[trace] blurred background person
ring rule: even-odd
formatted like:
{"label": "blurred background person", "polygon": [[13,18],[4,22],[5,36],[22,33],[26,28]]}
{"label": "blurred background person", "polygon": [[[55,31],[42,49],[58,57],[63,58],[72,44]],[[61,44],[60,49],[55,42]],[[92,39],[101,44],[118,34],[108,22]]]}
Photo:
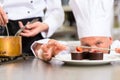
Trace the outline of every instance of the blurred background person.
{"label": "blurred background person", "polygon": [[[59,27],[63,24],[64,18],[64,14],[61,3],[61,0],[15,0],[1,0],[0,3],[0,25],[4,27],[5,26],[7,25],[8,27],[10,36],[14,36],[16,32],[17,32],[19,28],[24,26],[25,24],[26,26],[26,29],[21,33],[22,39],[22,47],[23,53],[27,53],[31,55],[33,55],[31,50],[30,49],[31,44],[35,41],[41,39],[45,38],[49,38],[56,30]],[[26,25],[26,24],[36,18],[40,19],[36,22],[32,24]],[[7,35],[6,30],[3,33],[2,31],[2,35],[6,36]],[[19,21],[19,25],[18,23]]]}

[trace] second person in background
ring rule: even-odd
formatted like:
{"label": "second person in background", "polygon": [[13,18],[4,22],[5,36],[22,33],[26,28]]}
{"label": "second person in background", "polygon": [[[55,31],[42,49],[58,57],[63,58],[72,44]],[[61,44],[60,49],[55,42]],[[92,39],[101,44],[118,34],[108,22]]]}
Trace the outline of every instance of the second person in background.
{"label": "second person in background", "polygon": [[[30,49],[31,44],[35,41],[41,39],[45,38],[49,38],[56,30],[59,27],[63,24],[64,18],[64,12],[61,4],[61,0],[1,0],[0,3],[0,24],[1,26],[5,26],[7,25],[9,30],[9,34],[13,36],[17,32],[19,28],[24,26],[25,24],[26,26],[25,30],[21,33],[22,39],[22,47],[23,53],[27,53],[31,55],[33,55],[31,50]],[[37,18],[40,20],[36,22],[35,23],[26,25],[29,22]],[[4,36],[5,35],[8,33],[4,32]]]}

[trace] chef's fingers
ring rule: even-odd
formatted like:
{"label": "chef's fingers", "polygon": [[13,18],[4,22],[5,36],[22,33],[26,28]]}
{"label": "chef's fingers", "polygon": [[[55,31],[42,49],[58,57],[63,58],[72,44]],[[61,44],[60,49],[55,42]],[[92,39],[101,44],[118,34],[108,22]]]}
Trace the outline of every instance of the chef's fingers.
{"label": "chef's fingers", "polygon": [[42,54],[43,60],[48,61],[50,61],[52,57],[52,51],[53,53],[52,48],[49,48],[47,52],[45,52]]}
{"label": "chef's fingers", "polygon": [[26,28],[22,31],[21,35],[27,37],[32,37],[38,34],[39,34],[39,29],[36,28],[28,29],[26,25]]}
{"label": "chef's fingers", "polygon": [[19,26],[20,28],[24,27],[23,23],[20,21],[18,21]]}
{"label": "chef's fingers", "polygon": [[120,53],[120,48],[115,48],[115,52],[117,53]]}
{"label": "chef's fingers", "polygon": [[56,55],[60,52],[66,50],[65,48],[61,48],[56,46],[55,48],[54,46],[54,57]]}
{"label": "chef's fingers", "polygon": [[31,35],[30,31],[31,32],[30,30],[25,30],[20,33],[21,36],[30,37],[34,36],[35,35]]}
{"label": "chef's fingers", "polygon": [[50,39],[48,42],[48,44],[52,44],[57,43],[57,41],[53,39]]}
{"label": "chef's fingers", "polygon": [[9,21],[5,20],[2,14],[0,14],[0,24],[1,26],[5,26],[8,22]]}
{"label": "chef's fingers", "polygon": [[48,47],[54,46],[53,47],[55,46],[55,44],[59,44],[57,43],[59,42],[53,39],[50,39],[48,42]]}
{"label": "chef's fingers", "polygon": [[63,44],[57,41],[57,40],[52,39],[50,40],[49,40],[48,44],[52,46],[54,46],[62,49],[66,49],[68,47]]}
{"label": "chef's fingers", "polygon": [[50,61],[51,60],[51,56],[47,53],[43,53],[42,58],[44,61]]}
{"label": "chef's fingers", "polygon": [[44,52],[48,52],[48,48],[49,50],[48,45],[49,44],[43,44],[42,46],[41,44],[41,48]]}
{"label": "chef's fingers", "polygon": [[59,44],[56,44],[54,45],[60,49],[64,49],[63,50],[68,48],[66,45],[58,43]]}
{"label": "chef's fingers", "polygon": [[[31,31],[25,28],[20,34],[22,36],[30,37],[29,36],[29,35],[31,32]],[[20,28],[24,27],[23,23],[20,21],[18,23]]]}
{"label": "chef's fingers", "polygon": [[[26,36],[27,34],[27,37],[30,32],[31,31],[26,29],[26,28],[19,34],[22,36]],[[20,28],[21,28],[25,27],[21,21],[18,22]]]}
{"label": "chef's fingers", "polygon": [[0,9],[0,24],[1,26],[5,26],[8,22],[8,18],[7,15],[2,8],[1,6]]}

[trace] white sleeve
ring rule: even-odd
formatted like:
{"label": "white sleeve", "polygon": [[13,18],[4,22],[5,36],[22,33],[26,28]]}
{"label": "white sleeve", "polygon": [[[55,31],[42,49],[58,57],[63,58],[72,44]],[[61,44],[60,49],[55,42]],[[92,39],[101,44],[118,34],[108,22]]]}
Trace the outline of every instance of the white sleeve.
{"label": "white sleeve", "polygon": [[[33,48],[36,44],[44,44],[49,43],[47,42],[51,39],[43,39],[33,42],[32,46],[31,44],[31,49],[35,57],[37,57],[37,56]],[[39,50],[39,53],[41,53],[42,51],[43,50]],[[39,55],[40,55],[41,54],[39,54]]]}
{"label": "white sleeve", "polygon": [[5,0],[0,0],[0,5],[2,8],[3,5],[3,1]]}
{"label": "white sleeve", "polygon": [[47,36],[47,38],[51,36],[52,34],[53,36],[53,34],[56,30],[57,28],[58,30],[58,27],[62,26],[64,19],[64,12],[62,7],[61,0],[45,0],[46,2],[47,9],[46,10],[45,16],[43,20],[43,23],[46,23],[49,27],[47,34],[46,32],[43,32],[41,33],[44,38],[46,38]]}
{"label": "white sleeve", "polygon": [[[119,40],[115,40],[114,42],[113,40],[112,46],[111,44],[110,48],[115,50],[115,48],[120,48],[120,41]],[[110,54],[116,54],[116,52],[114,51],[110,51]]]}

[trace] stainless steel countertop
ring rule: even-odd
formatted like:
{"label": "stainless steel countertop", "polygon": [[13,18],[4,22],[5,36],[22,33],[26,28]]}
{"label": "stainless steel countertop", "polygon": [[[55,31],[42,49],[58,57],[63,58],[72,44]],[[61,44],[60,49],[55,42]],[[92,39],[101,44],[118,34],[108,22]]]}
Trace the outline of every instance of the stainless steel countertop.
{"label": "stainless steel countertop", "polygon": [[0,65],[0,80],[120,80],[120,64],[118,63],[104,65],[94,66],[74,66],[63,64],[61,62],[54,60],[50,62],[52,63],[46,63],[42,61],[39,59],[32,57],[30,57],[25,60],[20,60],[7,63],[3,64]]}

